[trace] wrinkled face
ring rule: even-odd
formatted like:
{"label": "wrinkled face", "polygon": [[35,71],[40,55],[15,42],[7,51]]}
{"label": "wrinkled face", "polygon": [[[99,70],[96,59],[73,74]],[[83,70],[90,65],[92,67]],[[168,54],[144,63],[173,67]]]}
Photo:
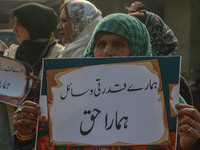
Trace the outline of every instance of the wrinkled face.
{"label": "wrinkled face", "polygon": [[70,39],[71,35],[72,37],[73,31],[68,15],[67,17],[66,9],[65,11],[64,7],[61,11],[59,22],[59,25],[58,23],[57,28],[60,32],[60,33],[62,40],[63,43],[67,43]]}
{"label": "wrinkled face", "polygon": [[25,28],[24,27],[19,21],[16,16],[15,18],[14,16],[15,23],[13,29],[13,33],[14,31],[19,42],[22,42],[27,40],[31,40],[31,38],[28,30]]}
{"label": "wrinkled face", "polygon": [[104,35],[101,37],[99,39],[96,43],[94,50],[94,57],[112,57],[117,56],[115,57],[125,56],[129,56],[130,49],[129,46],[128,41],[124,38],[121,37],[121,36],[113,34],[108,34],[110,35]]}

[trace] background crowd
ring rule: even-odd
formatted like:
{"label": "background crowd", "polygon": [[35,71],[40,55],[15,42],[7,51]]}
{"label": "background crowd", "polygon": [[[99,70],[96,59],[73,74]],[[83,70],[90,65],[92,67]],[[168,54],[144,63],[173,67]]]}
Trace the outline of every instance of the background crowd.
{"label": "background crowd", "polygon": [[[8,47],[0,40],[0,49],[1,55],[15,59],[24,61],[28,63],[32,66],[34,74],[33,79],[33,86],[27,98],[17,109],[0,102],[0,147],[8,150],[12,149],[19,150],[17,149],[29,150],[33,148],[36,134],[37,119],[41,112],[38,103],[39,103],[41,71],[42,63],[42,58],[90,57],[139,56],[165,56],[178,55],[178,40],[172,31],[157,14],[148,11],[146,6],[141,2],[133,2],[130,7],[126,7],[128,14],[119,13],[111,14],[103,18],[100,10],[90,2],[84,1],[70,0],[63,3],[59,8],[60,13],[59,18],[53,9],[43,5],[35,3],[30,3],[24,4],[12,10],[15,21],[13,29],[20,44],[18,45],[14,44]],[[179,136],[178,143],[178,148],[183,150],[198,149],[199,145],[198,140],[200,136],[200,85],[199,77],[194,84],[189,86],[182,75],[181,77],[180,84],[180,104],[176,105],[177,111]],[[58,44],[52,33],[55,29],[59,30],[63,45]],[[123,149],[123,147],[106,147],[103,149]],[[70,147],[73,149],[84,149],[84,147]],[[87,147],[87,149],[98,149],[98,147]],[[130,147],[127,149],[134,149],[134,147]]]}

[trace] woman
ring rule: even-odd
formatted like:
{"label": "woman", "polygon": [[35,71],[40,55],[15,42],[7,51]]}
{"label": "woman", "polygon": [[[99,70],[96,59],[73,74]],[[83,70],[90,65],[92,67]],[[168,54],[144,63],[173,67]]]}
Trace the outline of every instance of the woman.
{"label": "woman", "polygon": [[15,18],[15,24],[13,28],[13,33],[14,31],[16,35],[18,40],[21,44],[19,45],[13,45],[5,52],[4,56],[24,61],[29,63],[37,73],[37,76],[41,68],[41,59],[47,57],[51,58],[55,58],[59,55],[62,48],[63,48],[61,45],[57,44],[55,39],[51,39],[50,37],[52,32],[56,30],[57,22],[57,16],[54,10],[51,8],[35,3],[28,3],[23,5],[22,5],[17,8],[13,10],[14,20]]}
{"label": "woman", "polygon": [[140,10],[140,11],[133,13],[129,13],[129,15],[133,16],[139,19],[144,23],[148,31],[150,36],[150,40],[152,47],[152,52],[154,56],[174,55],[178,54],[178,41],[172,30],[167,26],[164,22],[157,14],[144,10]]}
{"label": "woman", "polygon": [[58,57],[81,57],[85,56],[83,54],[85,50],[95,27],[102,18],[100,10],[97,9],[93,4],[89,2],[84,0],[80,1],[76,0],[71,0],[73,1],[67,1],[61,5],[60,10],[61,14],[60,15],[59,23],[57,27],[57,28],[60,32],[61,38],[62,38],[62,42],[65,43],[65,48],[62,52],[62,54]]}
{"label": "woman", "polygon": [[[123,37],[128,43],[129,47],[129,51],[128,55],[126,52],[126,56],[150,56],[152,55],[150,41],[148,32],[145,26],[138,20],[134,18],[124,14],[113,14],[115,15],[110,15],[104,18],[96,27],[91,38],[91,39],[85,52],[85,57],[98,57],[125,56],[123,55],[114,53],[116,48],[112,49],[113,53],[106,54],[106,51],[100,50],[98,51],[101,52],[101,55],[94,55],[97,54],[98,50],[94,49],[98,47],[98,40],[102,37],[106,35],[110,35],[112,32],[112,35],[117,35]],[[101,43],[103,44],[101,45],[105,44],[106,47],[106,43]],[[118,44],[117,47],[119,47]]]}
{"label": "woman", "polygon": [[[144,10],[141,10],[134,13],[130,13],[129,15],[130,15],[137,18],[144,23],[148,31],[150,36],[150,40],[152,48],[153,55],[156,56],[164,56],[177,55],[178,53],[178,41],[172,30],[167,26],[164,22],[157,14]],[[193,103],[191,92],[188,85],[187,81],[185,80],[183,76],[181,76],[180,81],[180,92],[181,96],[185,99],[188,104],[192,105]]]}
{"label": "woman", "polygon": [[[143,34],[145,33],[147,34],[145,27],[136,27],[136,22],[140,22],[133,17],[132,19],[126,15],[122,14],[113,14],[115,15],[110,15],[104,18],[97,26],[94,32],[90,42],[86,50],[85,55],[87,57],[101,57],[124,56],[151,56],[151,48],[148,36]],[[185,149],[189,150],[193,150],[196,146],[195,144],[198,139],[200,135],[200,114],[197,109],[190,105],[184,104],[178,104],[176,107],[178,111],[177,113],[178,121],[178,129],[180,137],[179,142],[179,149],[185,150]],[[123,43],[122,46],[118,46],[118,50],[111,40],[116,41],[117,37],[120,38],[126,39],[129,46],[129,51],[125,48],[127,44]],[[181,96],[180,101],[184,102]],[[131,22],[135,22],[133,26]],[[142,34],[139,32],[145,32]],[[136,36],[138,38],[132,38]],[[119,42],[121,41],[123,40],[119,40]],[[183,117],[188,116],[190,117]]]}
{"label": "woman", "polygon": [[[55,30],[57,25],[57,15],[53,9],[36,3],[28,3],[18,7],[12,11],[15,19],[15,24],[12,31],[16,34],[17,38],[21,45],[12,45],[9,49],[5,51],[4,56],[27,62],[32,66],[34,75],[35,76],[39,77],[40,72],[42,65],[42,58],[56,58],[60,53],[64,46],[59,45],[55,40],[51,38],[51,33]],[[40,78],[34,78],[33,86],[27,98],[28,99],[38,101]],[[22,131],[15,126],[17,130],[20,135],[29,135],[30,131],[31,133],[35,127],[33,124],[32,126],[24,131]],[[5,117],[8,110],[8,115],[13,114],[12,110],[15,108],[7,106],[7,110],[4,108],[4,116],[2,112],[0,115],[1,119]],[[27,110],[26,117],[32,117],[35,122],[36,118],[31,114],[29,114],[29,110]],[[3,122],[8,125],[9,127],[9,122]],[[9,118],[11,123],[13,120]],[[12,146],[12,143],[7,147]],[[1,106],[6,104],[0,104]],[[19,124],[24,122],[18,122]],[[1,129],[4,130],[6,129]]]}
{"label": "woman", "polygon": [[[125,14],[113,14],[106,17],[99,23],[95,29],[86,51],[85,54],[86,57],[104,57],[125,56],[151,56],[151,47],[148,32],[144,25],[140,21],[135,18]],[[182,149],[192,148],[198,137],[197,135],[194,135],[195,131],[200,131],[200,122],[199,118],[200,114],[195,108],[189,105],[181,104],[177,106],[178,111],[177,116],[180,118],[179,123],[179,130],[185,134],[181,134],[180,141],[180,145]],[[119,147],[103,147],[103,149],[132,149],[129,147],[123,147],[117,146]],[[96,147],[73,147],[73,149],[90,149],[96,150],[100,148]],[[18,121],[19,115],[17,110],[14,116],[16,122]],[[190,116],[191,117],[186,120],[180,117],[184,115]],[[190,114],[192,110],[193,114]],[[136,149],[135,147],[131,147],[134,149]],[[39,114],[39,109],[37,111]],[[23,109],[23,106],[20,108]],[[188,140],[195,140],[191,141]]]}

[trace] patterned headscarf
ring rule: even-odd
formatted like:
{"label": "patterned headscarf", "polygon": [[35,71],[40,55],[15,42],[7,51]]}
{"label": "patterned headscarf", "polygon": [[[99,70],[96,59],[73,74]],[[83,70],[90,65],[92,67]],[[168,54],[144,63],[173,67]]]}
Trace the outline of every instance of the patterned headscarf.
{"label": "patterned headscarf", "polygon": [[75,39],[83,30],[83,29],[97,17],[101,15],[101,11],[96,8],[93,4],[87,1],[83,0],[66,0],[65,3],[66,3],[68,16],[70,20],[71,26],[72,24],[73,34],[70,39],[69,43]]}
{"label": "patterned headscarf", "polygon": [[108,32],[112,34],[116,34],[126,39],[127,39],[129,45],[130,51],[129,57],[130,56],[150,56],[152,55],[150,41],[149,35],[147,30],[144,24],[140,21],[134,17],[132,17],[126,14],[119,13],[115,13],[107,16],[102,19],[96,27],[91,38],[91,39],[85,52],[85,57],[94,57],[94,51],[96,40],[102,32],[103,30],[103,33]]}
{"label": "patterned headscarf", "polygon": [[177,39],[172,31],[164,22],[159,16],[154,13],[149,12],[144,10],[138,11],[146,13],[146,20],[145,24],[148,31],[150,35],[150,39],[152,47],[153,55],[157,56],[170,55],[176,55],[178,52],[178,44],[179,44]]}

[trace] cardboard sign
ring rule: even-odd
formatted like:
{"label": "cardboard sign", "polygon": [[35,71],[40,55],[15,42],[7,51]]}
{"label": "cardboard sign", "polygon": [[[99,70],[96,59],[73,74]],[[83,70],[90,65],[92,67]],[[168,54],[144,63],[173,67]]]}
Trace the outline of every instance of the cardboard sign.
{"label": "cardboard sign", "polygon": [[0,56],[0,102],[1,102],[14,106],[19,106],[23,101],[27,95],[32,85],[32,78],[30,81],[28,77],[31,75],[32,75],[32,69],[30,65],[24,62],[11,59],[6,57]]}
{"label": "cardboard sign", "polygon": [[[179,77],[180,57],[130,57],[128,58],[75,59],[45,59],[44,64],[44,70],[42,90],[42,100],[40,104],[42,108],[42,114],[40,117],[40,122],[38,136],[38,147],[40,138],[44,137],[45,128],[49,128],[48,137],[50,146],[128,146],[155,145],[172,147],[176,146],[174,139],[176,139],[176,120],[170,112],[175,112],[174,105],[179,101],[178,97],[179,93]],[[171,72],[174,76],[162,76],[162,66],[175,61],[177,65],[173,67]],[[52,62],[56,64],[69,64],[57,67],[51,66]],[[177,88],[170,88],[173,80],[173,87]]]}

